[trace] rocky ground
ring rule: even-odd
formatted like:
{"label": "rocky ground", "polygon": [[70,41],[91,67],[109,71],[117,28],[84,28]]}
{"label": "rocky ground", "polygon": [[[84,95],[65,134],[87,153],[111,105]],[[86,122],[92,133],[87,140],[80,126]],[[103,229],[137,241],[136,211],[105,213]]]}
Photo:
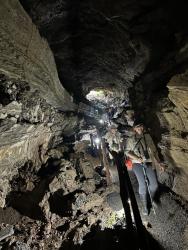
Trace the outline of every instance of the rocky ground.
{"label": "rocky ground", "polygon": [[[117,184],[106,187],[105,179],[103,173],[96,170],[100,163],[100,158],[96,157],[89,153],[88,143],[85,141],[81,141],[74,144],[74,154],[70,153],[67,155],[68,145],[65,151],[65,146],[48,150],[48,159],[38,171],[32,166],[31,162],[27,162],[24,166],[19,169],[18,174],[10,181],[11,190],[6,199],[6,208],[0,210],[0,219],[1,227],[0,236],[5,235],[5,239],[1,238],[1,243],[2,249],[88,249],[88,247],[92,249],[96,246],[100,249],[121,249],[126,245],[131,249],[131,243],[130,236],[123,221],[122,214],[118,213],[123,208],[119,196],[119,188]],[[142,216],[143,222],[149,234],[154,238],[150,240],[153,249],[187,250],[187,225],[188,221],[187,206],[177,195],[168,189],[163,187],[162,189],[161,204],[154,215],[152,210],[150,216],[146,217]],[[137,183],[134,176],[130,173],[131,179],[137,198],[140,209],[142,211],[137,191]]]}
{"label": "rocky ground", "polygon": [[[7,184],[7,193],[5,201],[5,208],[0,210],[1,228],[0,235],[5,233],[5,239],[1,238],[2,249],[58,249],[69,242],[79,245],[83,243],[84,238],[90,231],[92,227],[98,225],[101,229],[112,228],[117,223],[118,215],[109,205],[107,201],[108,195],[119,190],[117,185],[106,187],[106,181],[104,177],[104,173],[100,171],[101,162],[98,155],[92,155],[87,141],[77,141],[76,143],[66,142],[62,145],[56,141],[56,146],[51,147],[46,149],[44,156],[45,160],[40,166],[35,164],[30,160],[19,166],[12,179]],[[5,230],[11,230],[10,235]]]}
{"label": "rocky ground", "polygon": [[[149,216],[142,216],[143,221],[149,233],[155,238],[157,242],[161,245],[162,249],[173,250],[177,250],[181,249],[183,250],[187,249],[188,245],[187,236],[188,214],[188,205],[186,201],[183,202],[182,198],[178,196],[173,192],[166,187],[162,186],[160,188],[161,192],[160,203],[159,207],[155,209],[156,211],[156,215],[152,210]],[[137,183],[134,174],[130,173],[131,178],[138,203],[140,207],[140,211],[142,211],[142,207],[140,203],[139,196],[137,189]]]}

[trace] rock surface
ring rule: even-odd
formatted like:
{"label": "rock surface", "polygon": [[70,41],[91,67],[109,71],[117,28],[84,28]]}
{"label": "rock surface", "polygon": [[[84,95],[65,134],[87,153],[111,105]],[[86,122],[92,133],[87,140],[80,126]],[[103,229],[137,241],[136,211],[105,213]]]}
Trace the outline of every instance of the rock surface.
{"label": "rock surface", "polygon": [[188,201],[188,189],[187,185],[188,169],[188,97],[188,75],[187,70],[185,73],[174,76],[167,85],[169,89],[169,98],[174,106],[170,112],[166,112],[162,113],[164,119],[165,119],[169,133],[168,137],[165,139],[168,144],[167,148],[165,151],[164,156],[167,162],[173,162],[176,169],[177,175],[175,175],[173,186],[173,191],[182,196]]}
{"label": "rock surface", "polygon": [[71,98],[67,91],[62,86],[59,80],[53,55],[46,41],[41,38],[37,29],[18,1],[5,1],[1,0],[0,17],[0,34],[1,32],[0,51],[1,55],[0,62],[0,72],[14,79],[20,79],[28,82],[32,90],[38,90],[40,93],[50,104],[63,110],[69,110],[74,108]]}
{"label": "rock surface", "polygon": [[[153,100],[142,100],[139,104],[144,110],[144,116],[146,123],[151,130],[153,137],[158,145],[158,148],[161,153],[161,158],[165,163],[168,166],[165,173],[159,173],[160,181],[170,187],[175,192],[187,200],[188,198],[187,180],[188,172],[188,151],[187,136],[188,126],[187,122],[188,114],[187,108],[188,108],[187,98],[188,94],[188,86],[187,71],[183,71],[185,73],[177,74],[170,78],[167,85],[168,92],[162,88],[161,92],[154,92],[149,94],[153,97]],[[145,105],[150,101],[152,105],[143,108],[143,104]],[[143,91],[142,93],[143,97],[144,95]]]}

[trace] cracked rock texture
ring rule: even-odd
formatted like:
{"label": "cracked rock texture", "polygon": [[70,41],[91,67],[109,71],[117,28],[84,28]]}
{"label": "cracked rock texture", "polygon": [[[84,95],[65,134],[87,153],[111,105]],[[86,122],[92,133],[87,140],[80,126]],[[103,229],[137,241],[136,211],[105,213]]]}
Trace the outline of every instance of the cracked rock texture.
{"label": "cracked rock texture", "polygon": [[187,36],[187,25],[188,21],[186,12],[187,6],[186,0],[160,1],[151,0],[140,1],[134,0],[116,1],[100,0],[78,1],[72,5],[70,1],[63,0],[59,1],[39,1],[31,0],[27,2],[21,1],[24,7],[28,12],[39,29],[41,35],[47,39],[54,54],[59,74],[64,81],[65,86],[76,96],[83,96],[93,89],[99,88],[120,90],[124,94],[129,87],[129,97],[136,111],[136,115],[143,118],[153,137],[163,158],[168,166],[168,170],[163,176],[161,180],[182,196],[187,199],[187,124],[187,86],[186,71],[188,63]]}
{"label": "cracked rock texture", "polygon": [[[188,84],[187,71],[184,71],[184,73],[176,74],[169,79],[167,86],[168,89],[164,89],[159,92],[159,91],[151,93],[150,102],[145,98],[145,100],[141,100],[139,104],[141,108],[143,117],[141,118],[145,119],[146,123],[150,129],[153,136],[160,150],[163,159],[168,166],[165,173],[159,173],[160,181],[170,187],[175,192],[187,200],[188,198],[187,180],[188,176],[188,136],[187,138],[188,128],[187,120],[188,116],[188,105],[187,101],[188,91]],[[141,96],[145,96],[145,93],[141,90],[136,94]],[[148,101],[151,106],[147,106]]]}
{"label": "cracked rock texture", "polygon": [[172,187],[173,191],[182,196],[188,201],[188,189],[187,185],[188,171],[188,72],[186,71],[185,73],[179,74],[172,77],[167,86],[169,90],[169,94],[168,96],[170,101],[172,102],[171,109],[167,109],[166,111],[162,112],[162,120],[165,121],[166,127],[169,132],[165,139],[165,134],[163,140],[167,145],[164,151],[165,160],[173,165],[172,167],[176,173]]}
{"label": "cracked rock texture", "polygon": [[[86,188],[86,181],[91,181],[94,179],[88,179],[84,180],[80,177],[83,175],[80,164],[75,169],[74,158],[69,161],[64,159],[62,155],[61,159],[51,159],[41,168],[39,176],[36,169],[30,162],[20,169],[11,182],[11,191],[8,197],[8,204],[20,212],[20,214],[13,209],[9,209],[10,218],[13,213],[15,220],[7,219],[6,214],[6,210],[0,210],[2,217],[1,221],[10,225],[14,224],[15,233],[11,240],[7,239],[8,244],[11,250],[16,246],[17,242],[24,243],[30,249],[59,249],[69,242],[76,244],[81,244],[84,238],[90,231],[92,227],[99,223],[103,229],[112,227],[116,222],[116,214],[107,203],[106,197],[111,193],[117,191],[119,187],[113,186],[106,188],[100,188],[94,183],[92,191],[90,187]],[[28,187],[29,182],[30,186]]]}
{"label": "cracked rock texture", "polygon": [[59,113],[41,97],[38,91],[31,92],[29,85],[22,81],[9,79],[3,75],[1,75],[1,106],[0,111],[1,115],[0,126],[0,162],[1,180],[0,184],[1,196],[0,206],[5,206],[5,198],[10,189],[9,181],[16,175],[20,166],[23,166],[26,162],[30,161],[38,168],[45,163],[49,156],[46,153],[48,149],[63,141],[63,134],[70,135],[73,133],[74,129],[77,125],[77,117],[72,114],[67,115],[64,113]]}
{"label": "cracked rock texture", "polygon": [[49,158],[45,155],[49,147],[58,143],[62,140],[63,133],[69,136],[77,125],[77,118],[73,113],[68,115],[55,109],[58,107],[62,110],[70,110],[74,109],[74,105],[69,94],[62,86],[59,80],[53,55],[46,41],[41,38],[37,29],[18,1],[1,1],[0,16],[0,30],[1,34],[0,49],[1,56],[0,61],[0,98],[1,96],[0,105],[0,169],[1,174],[0,191],[0,207],[4,206],[7,193],[10,191],[10,180],[17,174],[19,167],[24,165],[27,161],[31,161],[38,168]]}
{"label": "cracked rock texture", "polygon": [[0,45],[0,51],[1,55],[0,60],[0,72],[14,79],[20,79],[29,83],[32,90],[38,90],[48,103],[63,110],[69,110],[74,108],[71,98],[67,91],[63,88],[59,80],[53,55],[46,41],[42,39],[36,27],[24,10],[19,1],[5,1],[1,0],[0,3],[1,6],[0,11],[0,32],[1,36]]}

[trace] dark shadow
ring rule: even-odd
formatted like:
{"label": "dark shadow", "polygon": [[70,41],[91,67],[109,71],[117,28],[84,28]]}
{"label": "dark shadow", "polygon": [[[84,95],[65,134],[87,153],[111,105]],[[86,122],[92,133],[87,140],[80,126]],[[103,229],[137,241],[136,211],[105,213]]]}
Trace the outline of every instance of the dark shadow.
{"label": "dark shadow", "polygon": [[176,194],[174,191],[173,192],[171,188],[165,185],[160,185],[160,189],[162,193],[170,193],[173,197],[173,198],[178,205],[188,214],[188,201],[180,195]]}
{"label": "dark shadow", "polygon": [[23,182],[24,180],[18,176],[14,181],[12,184],[12,190],[7,196],[6,201],[6,205],[7,207],[11,207],[13,208],[23,215],[27,216],[33,219],[45,221],[45,217],[43,213],[42,209],[39,205],[39,204],[42,200],[46,192],[47,189],[48,191],[49,184],[53,178],[53,177],[42,179],[35,187],[32,191],[29,191],[25,190],[24,186],[22,187]]}
{"label": "dark shadow", "polygon": [[61,159],[60,161],[60,159],[50,158],[49,158],[46,164],[42,165],[37,174],[38,174],[39,177],[43,179],[50,176],[55,176],[55,174],[57,174],[60,168]]}
{"label": "dark shadow", "polygon": [[[126,250],[138,250],[139,248],[137,244],[136,237],[132,236],[132,232],[131,234],[127,229],[122,229],[121,227],[117,227],[113,229],[106,229],[102,231],[100,230],[99,226],[96,226],[92,228],[91,232],[87,234],[84,238],[84,241],[82,245],[74,245],[72,240],[64,242],[60,249],[67,250],[78,250],[76,249],[83,250]],[[155,250],[164,250],[156,240],[147,232],[146,233],[150,247],[150,249]]]}
{"label": "dark shadow", "polygon": [[[27,216],[30,218],[37,220],[45,221],[45,218],[42,210],[40,206],[39,207],[39,202],[41,201],[43,196],[46,189],[46,188],[43,187],[40,191],[36,189],[32,192],[27,192],[23,193],[19,192],[13,192],[15,191],[10,192],[8,196],[7,195],[6,203],[7,203],[9,207],[13,207],[15,209],[20,213],[23,215]],[[39,189],[41,188],[40,186]]]}
{"label": "dark shadow", "polygon": [[50,211],[62,217],[67,217],[72,216],[72,204],[74,197],[74,196],[76,192],[70,193],[66,195],[63,195],[63,191],[60,189],[59,189],[52,195],[51,196],[49,200],[50,207]]}

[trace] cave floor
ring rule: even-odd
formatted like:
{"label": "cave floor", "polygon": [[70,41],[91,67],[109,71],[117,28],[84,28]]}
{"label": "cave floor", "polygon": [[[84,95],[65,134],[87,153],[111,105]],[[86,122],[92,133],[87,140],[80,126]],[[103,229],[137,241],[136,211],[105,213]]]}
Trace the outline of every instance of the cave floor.
{"label": "cave floor", "polygon": [[[144,224],[148,225],[147,230],[162,247],[166,250],[188,250],[188,203],[182,202],[181,198],[174,193],[164,187],[160,187],[161,190],[160,205],[155,209],[156,215],[152,210],[149,216],[143,216],[142,214],[142,219]],[[139,207],[141,207],[139,197],[136,179],[131,172],[130,175],[136,197]]]}
{"label": "cave floor", "polygon": [[[161,188],[161,192],[160,203],[159,207],[155,209],[156,211],[156,215],[152,210],[149,216],[144,216],[141,214],[143,223],[147,229],[147,236],[149,240],[149,245],[152,250],[156,249],[173,250],[188,250],[188,208],[187,204],[183,203],[177,195],[162,187]],[[125,229],[119,228],[113,229],[115,230],[110,229],[102,231],[98,230],[88,234],[82,246],[73,247],[70,243],[65,248],[65,246],[61,249],[80,249],[78,250],[95,249],[101,250],[110,249],[129,249],[133,250],[138,248],[133,246],[133,243],[129,234]],[[132,181],[137,201],[141,212],[141,206],[137,189],[137,183],[134,175],[130,172],[131,181]]]}
{"label": "cave floor", "polygon": [[161,199],[161,203],[160,207],[156,209],[156,214],[155,216],[152,212],[151,215],[147,217],[149,218],[143,218],[143,221],[147,220],[151,225],[152,226],[148,230],[157,241],[163,246],[165,250],[183,250],[188,249],[187,241],[186,236],[187,238],[187,233],[188,217],[187,210],[178,201],[176,196],[170,193],[166,193],[162,195]]}
{"label": "cave floor", "polygon": [[[181,205],[178,201],[176,196],[170,193],[164,193],[161,197],[161,204],[156,210],[156,216],[152,211],[149,216],[142,216],[143,223],[148,225],[147,229],[148,231],[148,236],[150,239],[150,246],[152,250],[156,249],[173,250],[188,250],[188,243],[187,239],[188,235],[187,229],[188,221],[188,216],[186,208]],[[91,240],[86,240],[84,244],[80,249],[93,249],[97,247],[97,249],[135,249],[130,241],[126,231],[120,230],[121,231],[115,230],[109,230],[105,231],[98,232],[89,239]],[[149,236],[152,235],[153,239]]]}
{"label": "cave floor", "polygon": [[[156,214],[154,214],[152,210],[149,216],[142,216],[143,223],[147,229],[147,237],[149,240],[149,249],[153,250],[157,249],[158,250],[162,249],[165,250],[188,250],[188,233],[187,229],[188,221],[187,205],[182,203],[175,194],[168,191],[164,190],[161,196],[160,201],[160,206],[156,210]],[[108,229],[103,231],[95,230],[87,235],[83,245],[79,246],[74,246],[69,242],[62,247],[62,249],[77,249],[81,250],[92,249],[104,250],[111,249],[125,249],[129,250],[139,249],[133,245],[134,239],[132,239],[127,230],[119,227],[115,229]],[[140,208],[140,204],[138,194],[135,187],[136,197]]]}
{"label": "cave floor", "polygon": [[[143,223],[147,230],[147,236],[149,240],[150,244],[150,249],[155,250],[161,249],[168,250],[188,250],[188,207],[186,203],[183,204],[180,198],[174,193],[168,190],[162,188],[161,192],[160,205],[156,210],[156,214],[154,214],[152,210],[149,216],[145,216],[141,215]],[[130,232],[118,225],[115,229],[106,229],[102,231],[97,227],[85,236],[85,239],[82,245],[73,245],[73,242],[69,241],[65,241],[61,249],[68,250],[74,250],[99,249],[97,250],[124,249],[131,250],[138,249],[137,246],[133,246],[134,239],[131,238]],[[134,175],[130,172],[131,181],[134,189],[137,201],[141,212],[141,206],[137,189],[137,183]],[[10,223],[10,218],[14,217],[15,210],[8,214],[10,215],[7,218],[7,223]],[[0,213],[0,217],[5,217],[5,211],[1,210]]]}

